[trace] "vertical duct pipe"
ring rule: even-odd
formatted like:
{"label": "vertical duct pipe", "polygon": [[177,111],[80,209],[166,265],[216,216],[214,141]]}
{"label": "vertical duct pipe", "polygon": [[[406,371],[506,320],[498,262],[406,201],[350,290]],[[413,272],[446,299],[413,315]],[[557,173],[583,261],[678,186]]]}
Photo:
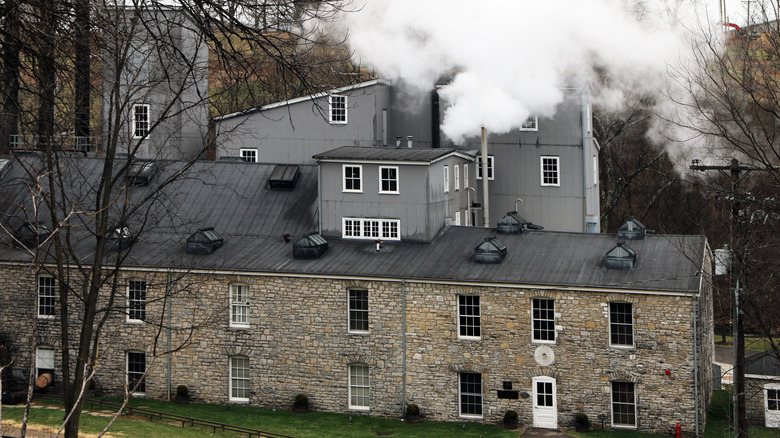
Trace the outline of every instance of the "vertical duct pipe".
{"label": "vertical duct pipe", "polygon": [[408,148],[412,148],[413,146],[413,136],[409,135],[408,137],[407,135],[407,146]]}
{"label": "vertical duct pipe", "polygon": [[436,87],[432,92],[431,98],[432,102],[431,109],[432,111],[431,116],[431,120],[432,148],[441,148],[440,131],[440,104],[439,95]]}
{"label": "vertical duct pipe", "polygon": [[406,324],[406,290],[405,277],[402,281],[402,286],[401,290],[402,296],[402,319],[401,323],[402,331],[402,388],[402,401],[401,405],[402,409],[401,415],[404,416],[407,402],[406,389],[407,367],[407,344],[406,331],[407,333]]}
{"label": "vertical duct pipe", "polygon": [[484,124],[481,128],[481,160],[482,178],[483,200],[483,227],[488,228],[490,227],[489,214],[489,209],[488,168],[487,134],[486,127],[485,129]]}

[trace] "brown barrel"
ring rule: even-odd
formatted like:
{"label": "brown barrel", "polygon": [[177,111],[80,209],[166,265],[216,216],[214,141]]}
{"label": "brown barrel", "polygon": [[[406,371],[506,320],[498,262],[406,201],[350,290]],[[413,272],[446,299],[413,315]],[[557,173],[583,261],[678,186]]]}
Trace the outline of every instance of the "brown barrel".
{"label": "brown barrel", "polygon": [[37,379],[36,384],[38,388],[44,388],[52,383],[53,379],[53,375],[50,373],[42,373]]}

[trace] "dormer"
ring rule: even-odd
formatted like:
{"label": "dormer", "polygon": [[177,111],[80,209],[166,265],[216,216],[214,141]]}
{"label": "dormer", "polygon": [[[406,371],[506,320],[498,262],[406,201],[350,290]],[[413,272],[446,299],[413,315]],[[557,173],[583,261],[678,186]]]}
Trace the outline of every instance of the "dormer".
{"label": "dormer", "polygon": [[507,247],[494,236],[485,238],[483,242],[474,248],[474,262],[488,264],[500,264],[503,260],[507,253]]}
{"label": "dormer", "polygon": [[215,231],[213,227],[199,229],[187,238],[186,249],[187,254],[202,255],[211,254],[224,244],[223,238]]}
{"label": "dormer", "polygon": [[28,222],[26,222],[14,232],[15,243],[26,248],[36,248],[50,236],[52,232],[45,224],[39,223],[35,224]]}
{"label": "dormer", "polygon": [[618,239],[625,240],[641,240],[645,238],[646,232],[646,227],[640,222],[633,217],[629,217],[629,219],[619,228],[618,233]]}
{"label": "dormer", "polygon": [[328,248],[328,242],[320,235],[316,233],[311,233],[293,243],[293,257],[296,259],[315,259],[320,257]]}
{"label": "dormer", "polygon": [[637,260],[637,256],[635,251],[623,241],[620,241],[610,250],[606,254],[605,265],[607,269],[630,270],[634,268]]}

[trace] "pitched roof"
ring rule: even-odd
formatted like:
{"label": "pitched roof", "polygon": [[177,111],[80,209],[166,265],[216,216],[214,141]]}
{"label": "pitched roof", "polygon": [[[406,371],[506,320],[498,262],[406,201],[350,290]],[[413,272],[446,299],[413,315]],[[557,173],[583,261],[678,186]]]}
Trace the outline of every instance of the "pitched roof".
{"label": "pitched roof", "polygon": [[472,159],[476,155],[476,151],[462,151],[450,148],[422,148],[418,149],[412,148],[376,147],[347,146],[343,146],[338,148],[318,154],[313,156],[314,159],[322,161],[335,160],[366,161],[402,161],[431,163],[451,155],[456,155],[463,158]]}

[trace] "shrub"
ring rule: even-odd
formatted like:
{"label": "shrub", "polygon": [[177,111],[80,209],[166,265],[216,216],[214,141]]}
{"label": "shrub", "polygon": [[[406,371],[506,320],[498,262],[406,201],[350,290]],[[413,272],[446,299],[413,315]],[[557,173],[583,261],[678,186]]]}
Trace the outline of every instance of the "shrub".
{"label": "shrub", "polygon": [[516,411],[512,410],[509,410],[505,412],[505,413],[503,421],[506,422],[516,422],[518,419],[518,415]]}
{"label": "shrub", "polygon": [[178,385],[176,389],[176,397],[180,398],[184,398],[188,397],[189,393],[188,392],[188,387],[185,385]]}
{"label": "shrub", "polygon": [[575,424],[583,426],[589,425],[590,423],[589,419],[587,415],[581,412],[579,412],[574,416],[574,420]]}
{"label": "shrub", "polygon": [[412,417],[419,416],[420,414],[420,410],[417,404],[412,403],[412,404],[407,405],[406,410],[406,416],[408,417]]}
{"label": "shrub", "polygon": [[306,395],[302,393],[297,395],[296,395],[294,403],[295,406],[300,407],[308,407],[309,402],[308,399],[307,395]]}

